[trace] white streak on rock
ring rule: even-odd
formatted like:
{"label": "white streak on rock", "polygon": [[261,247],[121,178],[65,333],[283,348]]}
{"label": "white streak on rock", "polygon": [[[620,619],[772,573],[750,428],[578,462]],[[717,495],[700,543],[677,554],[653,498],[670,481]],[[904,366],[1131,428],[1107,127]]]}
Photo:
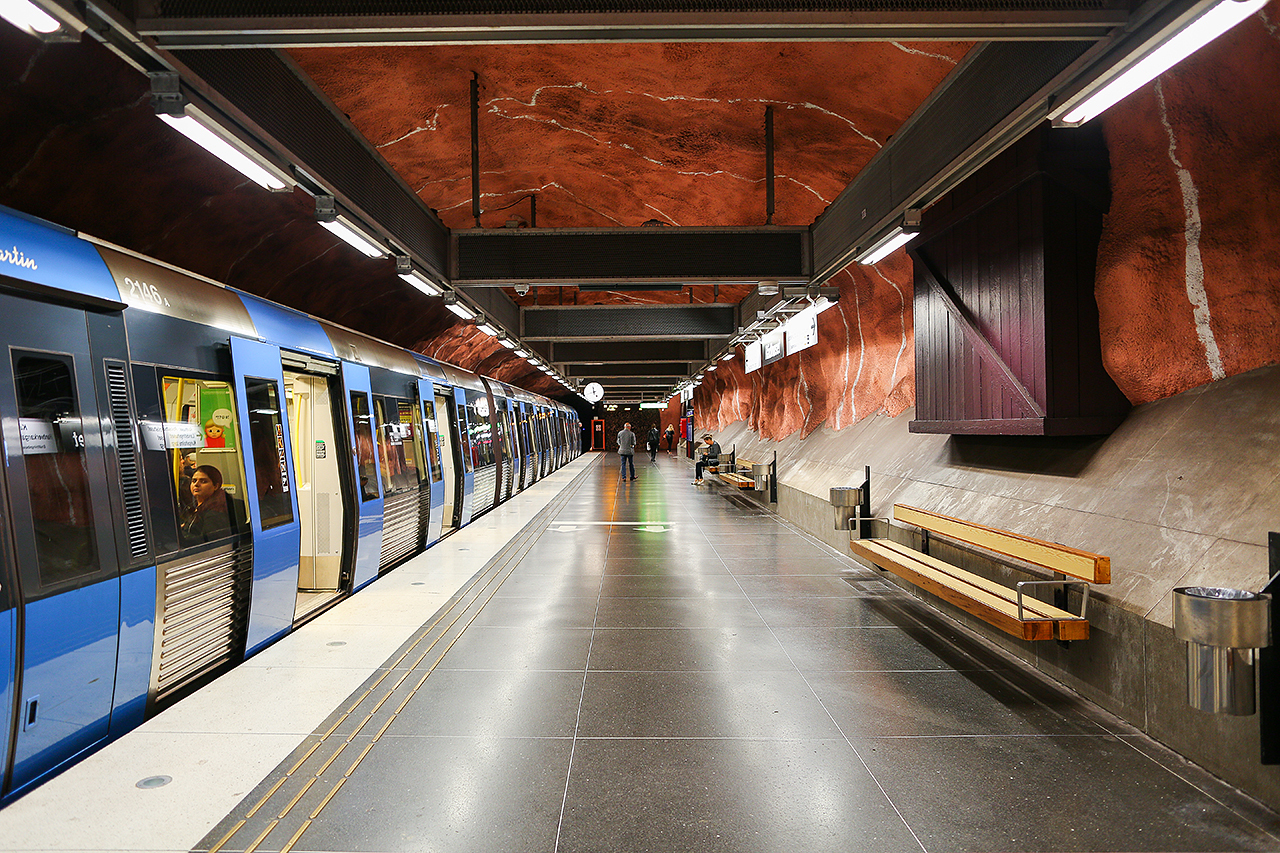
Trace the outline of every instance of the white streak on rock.
{"label": "white streak on rock", "polygon": [[425,125],[417,127],[397,138],[377,145],[376,148],[381,149],[398,143],[412,136],[425,131],[434,131],[438,130],[438,123],[440,111],[450,105],[448,104],[443,104],[436,108],[434,112]]}
{"label": "white streak on rock", "polygon": [[957,65],[957,60],[951,57],[943,55],[931,53],[917,49],[908,47],[898,42],[891,42],[892,46],[906,53],[931,58],[938,59],[953,65]]}
{"label": "white streak on rock", "polygon": [[856,400],[854,393],[861,377],[865,361],[865,346],[862,329],[856,278],[851,271],[849,274],[853,285],[854,304],[858,330],[859,344],[859,363],[858,370],[853,382],[850,392],[853,403],[854,420],[857,421]]}
{"label": "white streak on rock", "polygon": [[678,226],[679,224],[675,219],[666,213],[650,204],[646,203],[643,205],[667,220],[673,225]]}
{"label": "white streak on rock", "polygon": [[873,267],[878,275],[892,286],[899,295],[900,303],[900,313],[901,343],[895,360],[894,367],[889,386],[890,392],[896,386],[896,376],[902,354],[905,350],[907,343],[905,328],[905,297],[897,283],[883,274],[878,267]]}
{"label": "white streak on rock", "polygon": [[1225,378],[1221,357],[1211,325],[1211,316],[1204,284],[1204,270],[1200,247],[1202,225],[1198,203],[1198,192],[1190,172],[1178,161],[1175,135],[1168,118],[1161,82],[1157,80],[1155,90],[1159,106],[1161,120],[1169,140],[1169,157],[1175,168],[1182,195],[1186,222],[1184,230],[1185,242],[1186,291],[1192,307],[1197,334],[1205,349],[1205,356],[1213,380]]}
{"label": "white streak on rock", "polygon": [[[842,429],[844,425],[840,419],[843,412],[845,394],[849,387],[849,368],[850,364],[849,349],[851,337],[848,321],[837,302],[837,310],[840,315],[845,330],[844,345],[844,372],[842,388],[838,407],[835,427],[837,430]],[[856,398],[849,392],[852,419],[850,423],[856,423]]]}
{"label": "white streak on rock", "polygon": [[1258,17],[1261,19],[1264,26],[1272,36],[1280,40],[1280,26],[1272,22],[1267,14],[1265,8],[1257,13]]}

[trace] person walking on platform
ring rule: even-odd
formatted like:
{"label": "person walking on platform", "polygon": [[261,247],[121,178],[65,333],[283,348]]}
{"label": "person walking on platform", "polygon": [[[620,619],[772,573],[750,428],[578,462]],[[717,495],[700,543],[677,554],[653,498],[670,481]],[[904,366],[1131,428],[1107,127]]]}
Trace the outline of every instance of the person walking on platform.
{"label": "person walking on platform", "polygon": [[673,453],[673,448],[675,437],[675,430],[672,425],[668,424],[665,431],[665,441],[666,439],[668,453]]}
{"label": "person walking on platform", "polygon": [[660,438],[659,432],[656,424],[650,427],[647,439],[648,448],[650,455],[651,462],[656,462],[656,454],[658,450]]}
{"label": "person walking on platform", "polygon": [[717,467],[721,448],[710,433],[703,434],[704,447],[700,449],[702,456],[700,460],[695,463],[695,476],[694,485],[700,485],[703,481],[703,469],[707,467]]}
{"label": "person walking on platform", "polygon": [[618,451],[621,456],[621,477],[627,480],[628,466],[630,466],[630,480],[636,480],[634,465],[634,453],[636,442],[636,435],[632,432],[630,423],[625,423],[623,429],[617,434]]}

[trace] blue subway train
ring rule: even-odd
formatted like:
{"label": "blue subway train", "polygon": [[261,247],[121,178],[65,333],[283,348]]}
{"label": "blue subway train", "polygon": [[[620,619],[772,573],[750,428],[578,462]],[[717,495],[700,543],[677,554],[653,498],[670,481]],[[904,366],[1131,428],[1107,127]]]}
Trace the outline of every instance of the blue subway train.
{"label": "blue subway train", "polygon": [[0,475],[0,550],[0,755],[5,803],[189,692],[582,453],[581,429],[576,411],[554,401],[403,349],[0,207],[0,334],[8,348],[0,371],[0,421],[5,465]]}

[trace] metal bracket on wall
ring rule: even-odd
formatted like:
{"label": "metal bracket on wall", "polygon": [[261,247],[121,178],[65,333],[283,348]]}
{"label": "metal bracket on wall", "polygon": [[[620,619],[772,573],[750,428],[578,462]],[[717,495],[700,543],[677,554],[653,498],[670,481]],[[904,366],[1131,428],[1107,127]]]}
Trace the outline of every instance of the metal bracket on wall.
{"label": "metal bracket on wall", "polygon": [[1261,745],[1261,763],[1265,765],[1280,765],[1280,651],[1275,644],[1276,627],[1280,622],[1280,560],[1280,532],[1268,532],[1269,571],[1270,579],[1261,592],[1271,594],[1271,610],[1272,644],[1259,650],[1257,702]]}

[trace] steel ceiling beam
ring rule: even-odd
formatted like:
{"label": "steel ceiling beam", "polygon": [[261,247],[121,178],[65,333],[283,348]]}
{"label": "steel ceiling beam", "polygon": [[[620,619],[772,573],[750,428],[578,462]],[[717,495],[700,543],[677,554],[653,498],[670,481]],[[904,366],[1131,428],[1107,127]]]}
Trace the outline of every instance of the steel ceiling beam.
{"label": "steel ceiling beam", "polygon": [[672,362],[705,363],[711,355],[706,340],[652,340],[628,342],[624,347],[607,341],[574,342],[558,341],[549,344],[548,359],[558,364],[602,364],[631,363],[638,364]]}
{"label": "steel ceiling beam", "polygon": [[[737,332],[736,306],[723,304],[676,304],[671,305],[615,306],[525,306],[521,308],[520,338],[533,341],[564,341],[583,340],[606,341],[727,339]],[[606,360],[617,360],[617,345]]]}
{"label": "steel ceiling beam", "polygon": [[853,3],[802,4],[774,3],[774,9],[760,11],[760,4],[725,2],[716,11],[656,10],[657,4],[638,3],[626,11],[571,10],[572,3],[524,2],[514,14],[511,4],[460,3],[440,5],[442,14],[362,15],[308,14],[302,3],[291,14],[261,15],[260,4],[217,2],[155,4],[161,9],[180,5],[182,14],[139,17],[138,31],[164,49],[219,48],[284,48],[393,45],[526,44],[580,42],[710,42],[1079,40],[1097,40],[1126,21],[1125,10],[1115,3],[1088,2],[1029,3],[953,2],[925,7],[896,3]]}
{"label": "steel ceiling beam", "polygon": [[578,364],[563,362],[566,366],[563,374],[568,378],[579,378],[587,380],[599,377],[622,376],[681,378],[688,375],[690,366],[695,362],[682,361],[680,362],[634,363]]}

